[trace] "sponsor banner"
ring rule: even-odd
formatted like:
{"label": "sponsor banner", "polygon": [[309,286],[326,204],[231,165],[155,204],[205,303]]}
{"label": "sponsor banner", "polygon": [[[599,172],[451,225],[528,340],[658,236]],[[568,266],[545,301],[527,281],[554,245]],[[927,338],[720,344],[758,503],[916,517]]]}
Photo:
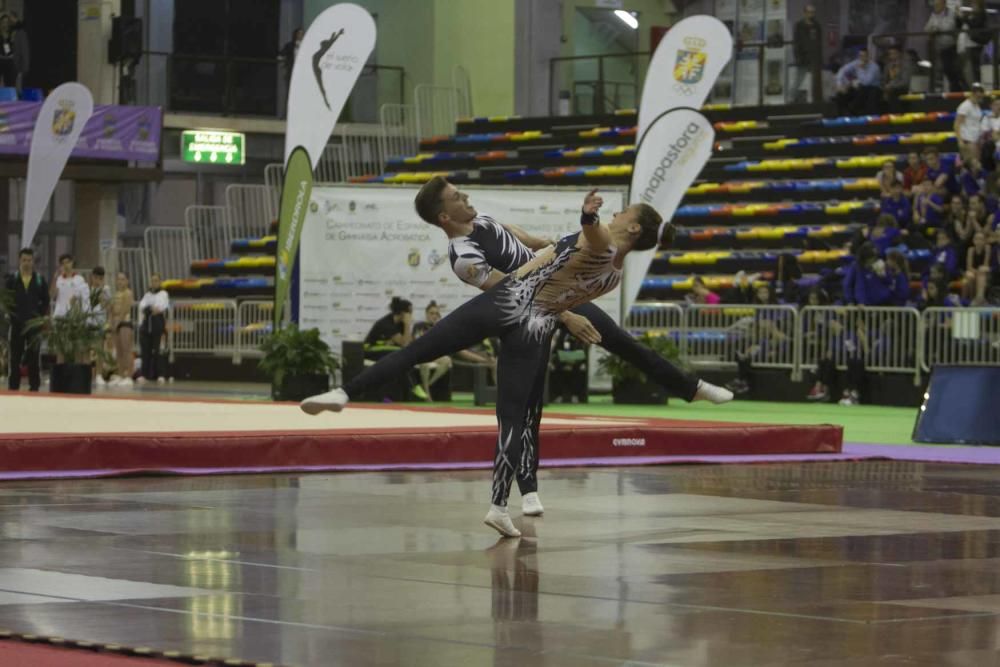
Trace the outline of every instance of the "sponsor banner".
{"label": "sponsor banner", "polygon": [[641,97],[638,116],[637,136],[640,140],[655,118],[664,112],[679,107],[700,108],[708,97],[720,73],[731,58],[733,50],[732,36],[723,22],[711,16],[697,15],[683,19],[672,27],[660,42],[650,62]]}
{"label": "sponsor banner", "polygon": [[279,226],[276,248],[275,277],[275,295],[274,320],[276,330],[285,319],[284,306],[288,295],[294,258],[300,239],[303,225],[309,205],[313,182],[312,166],[309,155],[304,148],[298,147],[293,152],[286,166],[280,207]]}
{"label": "sponsor banner", "polygon": [[80,83],[72,82],[61,85],[52,92],[42,105],[34,128],[28,161],[23,223],[20,243],[22,247],[30,247],[50,198],[69,157],[93,111],[93,101],[90,91]]}
{"label": "sponsor banner", "polygon": [[299,146],[304,147],[312,158],[315,169],[342,109],[375,45],[376,31],[374,20],[364,8],[350,3],[343,3],[327,8],[311,23],[303,38],[293,68],[288,97],[287,124],[284,153],[286,165],[293,150]]}
{"label": "sponsor banner", "polygon": [[[414,321],[423,320],[425,306],[433,300],[440,304],[444,314],[478,294],[479,290],[460,281],[450,269],[448,240],[441,230],[417,218],[412,205],[418,187],[400,186],[315,186],[303,230],[300,254],[299,302],[298,324],[303,328],[319,328],[322,337],[338,355],[344,340],[363,340],[374,321],[387,314],[391,299],[396,295],[414,303]],[[579,230],[579,211],[588,189],[510,188],[465,188],[478,211],[502,223],[514,223],[535,235],[552,239]],[[619,322],[620,290],[615,290],[594,302]],[[605,212],[620,210],[626,201],[623,190],[602,190]],[[591,355],[592,388],[610,388],[610,381],[593,374],[602,351],[594,350]]]}
{"label": "sponsor banner", "polygon": [[[91,116],[85,123],[69,157],[76,158],[158,162],[160,158],[160,147],[162,124],[162,110],[158,107],[149,107],[106,105],[95,105]],[[34,102],[0,102],[0,154],[11,155],[28,155],[32,142],[32,135],[44,103]]]}
{"label": "sponsor banner", "polygon": [[[657,209],[668,221],[686,192],[711,156],[715,135],[711,124],[702,114],[692,109],[676,109],[664,113],[652,123],[638,145],[630,192],[632,203],[646,203]],[[626,257],[622,289],[622,298],[627,312],[636,299],[656,250],[630,252]]]}
{"label": "sponsor banner", "polygon": [[[637,152],[630,193],[630,204],[645,201],[652,204],[667,221],[671,219],[686,189],[697,176],[706,160],[692,153],[691,142],[710,154],[714,133],[703,117],[690,121],[698,125],[678,124],[668,126],[660,120],[667,111],[684,108],[700,108],[708,97],[720,73],[732,57],[733,39],[726,25],[712,16],[696,15],[682,20],[672,27],[659,43],[650,62],[640,102],[637,126]],[[626,271],[623,283],[623,303],[627,313],[634,302],[656,251],[631,252],[626,259]],[[658,173],[669,173],[674,180],[650,188]],[[654,122],[659,126],[656,137],[648,136]],[[709,139],[704,142],[705,132],[696,128],[707,128]],[[697,161],[698,168],[691,167]]]}

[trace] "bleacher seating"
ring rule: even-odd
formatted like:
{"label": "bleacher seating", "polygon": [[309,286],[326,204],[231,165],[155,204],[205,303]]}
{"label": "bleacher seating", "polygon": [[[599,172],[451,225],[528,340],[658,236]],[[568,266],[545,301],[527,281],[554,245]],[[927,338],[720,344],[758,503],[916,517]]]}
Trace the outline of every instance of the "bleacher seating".
{"label": "bleacher seating", "polygon": [[[803,273],[800,286],[809,286],[850,259],[844,247],[861,226],[873,223],[879,209],[879,187],[874,177],[883,162],[893,159],[901,170],[908,152],[934,145],[946,163],[955,159],[952,126],[959,95],[908,95],[910,108],[899,114],[855,117],[823,117],[810,107],[714,107],[705,109],[717,132],[715,154],[674,215],[680,230],[674,247],[657,253],[639,300],[681,299],[690,291],[693,275],[702,276],[710,289],[723,290],[732,285],[734,274],[741,269],[773,279],[780,257],[794,257]],[[528,118],[513,116],[460,119],[454,135],[422,139],[419,154],[389,159],[386,173],[353,179],[357,182],[421,184],[438,173],[460,184],[626,185],[630,182],[636,142],[635,109],[601,116]],[[175,296],[265,296],[272,293],[275,239],[273,235],[233,241],[229,257],[197,258],[185,280],[168,280],[164,286]],[[927,251],[910,252],[911,267],[918,271],[931,260]]]}

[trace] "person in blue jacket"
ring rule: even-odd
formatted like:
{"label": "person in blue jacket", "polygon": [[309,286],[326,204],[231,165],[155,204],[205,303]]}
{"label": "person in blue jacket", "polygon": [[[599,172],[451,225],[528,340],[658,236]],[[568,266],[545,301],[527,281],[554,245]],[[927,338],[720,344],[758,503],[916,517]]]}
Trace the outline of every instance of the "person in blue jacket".
{"label": "person in blue jacket", "polygon": [[905,255],[897,250],[892,250],[887,253],[886,260],[887,275],[890,295],[888,305],[903,307],[907,305],[910,295],[909,265]]}

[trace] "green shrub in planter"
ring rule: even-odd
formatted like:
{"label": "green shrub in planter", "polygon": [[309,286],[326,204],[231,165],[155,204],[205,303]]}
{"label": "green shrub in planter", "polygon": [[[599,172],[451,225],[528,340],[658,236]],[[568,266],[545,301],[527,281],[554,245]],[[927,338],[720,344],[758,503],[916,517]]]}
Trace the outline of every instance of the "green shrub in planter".
{"label": "green shrub in planter", "polygon": [[301,330],[292,322],[268,336],[260,348],[264,356],[259,365],[260,370],[269,376],[272,386],[272,396],[274,400],[299,401],[309,396],[329,390],[329,376],[339,368],[339,362],[328,346],[320,337],[318,329]]}
{"label": "green shrub in planter", "polygon": [[50,315],[41,316],[28,321],[26,331],[36,333],[44,338],[49,352],[55,354],[60,361],[53,366],[50,382],[51,391],[57,393],[91,394],[92,362],[99,355],[107,362],[107,353],[104,347],[106,332],[104,326],[95,321],[92,311],[98,306],[102,297],[102,289],[91,289],[88,304],[74,302],[63,316],[55,318]]}
{"label": "green shrub in planter", "polygon": [[[608,354],[599,361],[600,369],[612,378],[612,394],[614,403],[637,404],[656,404],[661,405],[667,403],[667,394],[662,386],[649,380],[645,373],[615,355]],[[676,365],[681,365],[678,346],[666,335],[644,332],[637,340]]]}

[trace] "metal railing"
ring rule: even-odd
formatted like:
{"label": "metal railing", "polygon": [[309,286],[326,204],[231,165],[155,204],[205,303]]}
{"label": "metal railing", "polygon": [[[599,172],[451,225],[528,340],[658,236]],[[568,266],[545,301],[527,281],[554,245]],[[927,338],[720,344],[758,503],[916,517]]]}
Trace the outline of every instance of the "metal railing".
{"label": "metal railing", "polygon": [[[915,384],[935,364],[984,365],[1000,366],[1000,308],[929,308],[922,313],[913,308],[820,306],[798,309],[790,305],[680,305],[667,302],[641,305],[629,315],[624,326],[634,333],[649,332],[670,336],[678,345],[682,358],[694,367],[732,369],[743,357],[756,367],[789,370],[794,379],[800,379],[803,370],[814,370],[822,359],[830,359],[843,371],[850,356],[860,355],[868,371],[913,374]],[[231,356],[233,363],[260,356],[259,346],[272,329],[273,302],[268,300],[176,300],[171,303],[167,338],[172,359],[175,352]]]}
{"label": "metal railing", "polygon": [[793,305],[718,305],[696,304],[687,307],[678,340],[681,355],[693,366],[734,367],[740,358],[750,358],[755,366],[767,368],[786,368],[794,371],[796,360],[795,347],[798,313]]}
{"label": "metal railing", "polygon": [[861,355],[864,359],[866,369],[877,372],[913,373],[918,380],[920,369],[919,362],[922,343],[920,336],[920,312],[913,308],[899,307],[865,307],[807,306],[800,311],[801,320],[798,363],[799,369],[816,369],[821,359],[831,359],[840,370],[846,368],[848,358]]}
{"label": "metal railing", "polygon": [[392,157],[411,156],[417,154],[419,150],[419,133],[415,106],[403,104],[384,104],[380,110],[381,151],[384,162]]}
{"label": "metal railing", "polygon": [[190,205],[185,210],[185,226],[188,232],[188,240],[190,245],[189,256],[194,259],[223,258],[228,257],[230,250],[227,208],[223,206]]}
{"label": "metal railing", "polygon": [[1000,308],[927,308],[922,315],[923,345],[924,353],[921,358],[921,368],[927,372],[934,364],[963,365],[1000,365]]}
{"label": "metal railing", "polygon": [[101,260],[107,275],[112,277],[108,282],[113,285],[115,276],[119,272],[124,272],[129,280],[130,287],[138,300],[146,291],[151,270],[148,255],[145,248],[126,248],[117,247],[101,250]]}
{"label": "metal railing", "polygon": [[227,214],[227,253],[232,240],[243,238],[258,238],[267,235],[272,221],[270,192],[266,185],[260,185],[229,184],[225,191]]}
{"label": "metal railing", "polygon": [[167,321],[167,342],[171,362],[177,352],[208,354],[220,356],[231,356],[234,364],[241,361],[241,352],[237,343],[238,306],[236,300],[173,300],[170,305]]}
{"label": "metal railing", "polygon": [[247,357],[258,358],[263,356],[260,350],[260,346],[272,331],[273,325],[273,301],[253,300],[239,302],[235,326],[237,334],[236,344],[241,357]]}
{"label": "metal railing", "polygon": [[452,134],[454,130],[456,119],[463,116],[462,109],[461,95],[457,89],[451,86],[424,84],[418,84],[414,89],[414,98],[417,130],[420,137],[427,137]]}
{"label": "metal railing", "polygon": [[162,279],[183,279],[189,275],[192,263],[190,234],[187,228],[183,226],[150,226],[144,230],[144,244],[147,251],[151,271],[159,274]]}

